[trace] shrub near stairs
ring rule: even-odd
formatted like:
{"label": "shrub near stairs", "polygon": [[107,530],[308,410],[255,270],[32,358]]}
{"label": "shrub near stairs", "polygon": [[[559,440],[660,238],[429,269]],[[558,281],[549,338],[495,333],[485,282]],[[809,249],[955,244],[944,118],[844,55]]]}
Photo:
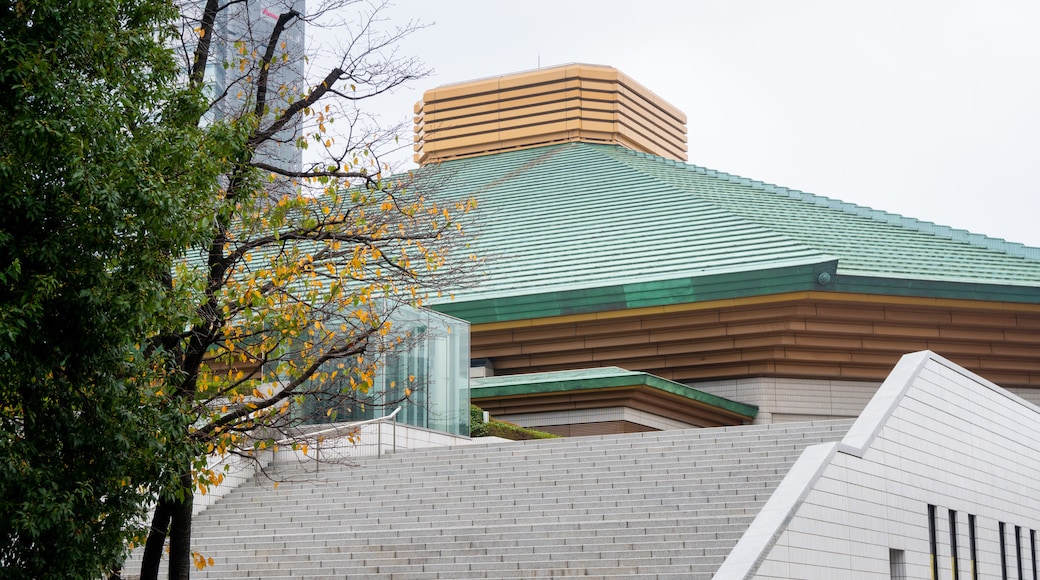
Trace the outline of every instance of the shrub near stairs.
{"label": "shrub near stairs", "polygon": [[509,423],[493,419],[484,422],[484,411],[475,405],[471,405],[471,426],[470,433],[471,437],[479,437],[492,436],[512,440],[527,440],[557,438],[558,436],[553,434],[522,427]]}

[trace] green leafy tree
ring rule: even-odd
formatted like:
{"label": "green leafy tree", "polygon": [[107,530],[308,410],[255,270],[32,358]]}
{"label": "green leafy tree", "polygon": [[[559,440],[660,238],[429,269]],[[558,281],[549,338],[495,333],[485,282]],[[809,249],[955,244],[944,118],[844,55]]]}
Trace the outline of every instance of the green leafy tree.
{"label": "green leafy tree", "polygon": [[177,12],[163,0],[11,0],[0,6],[0,277],[0,576],[27,578],[96,578],[120,562],[156,488],[192,451],[173,434],[183,432],[185,416],[173,412],[152,388],[177,369],[164,345],[140,340],[170,326],[180,310],[169,274],[182,249],[195,243],[199,210],[213,196],[216,166],[197,152],[208,147],[191,119],[198,117],[202,101],[184,89],[170,47]]}

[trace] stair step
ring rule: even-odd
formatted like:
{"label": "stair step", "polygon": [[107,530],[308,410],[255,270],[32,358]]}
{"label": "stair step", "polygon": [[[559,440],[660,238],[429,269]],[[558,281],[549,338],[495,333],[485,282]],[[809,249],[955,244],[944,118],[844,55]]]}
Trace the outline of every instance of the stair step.
{"label": "stair step", "polygon": [[[192,573],[194,578],[377,578],[384,579],[585,577],[590,578],[656,578],[709,579],[805,447],[816,443],[839,440],[851,422],[832,421],[807,424],[749,426],[517,442],[402,451],[380,459],[360,458],[355,466],[284,460],[273,464],[269,471],[287,479],[275,489],[271,480],[257,476],[226,495],[194,519],[192,540],[197,549],[214,559],[214,565]],[[140,551],[127,562],[125,578],[133,578],[139,566]]]}

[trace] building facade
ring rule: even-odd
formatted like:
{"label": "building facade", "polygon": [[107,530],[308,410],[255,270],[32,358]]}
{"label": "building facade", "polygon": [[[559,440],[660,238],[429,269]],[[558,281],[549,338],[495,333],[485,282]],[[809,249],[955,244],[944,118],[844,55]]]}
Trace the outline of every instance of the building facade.
{"label": "building facade", "polygon": [[[306,15],[306,0],[248,0],[244,2],[229,3],[217,14],[211,47],[211,56],[205,73],[207,94],[213,104],[209,114],[209,119],[234,118],[254,112],[257,101],[257,83],[261,69],[259,61],[273,37],[280,17],[284,14]],[[299,16],[288,19],[276,40],[274,56],[268,72],[266,106],[259,122],[269,124],[293,101],[301,97],[306,89],[304,74],[305,56],[305,23]],[[298,117],[278,132],[271,141],[261,144],[255,160],[292,172],[302,172],[302,150],[296,143],[302,136],[302,123]],[[195,18],[200,19],[204,1],[194,5],[198,13]]]}
{"label": "building facade", "polygon": [[842,440],[807,448],[717,572],[715,578],[791,579],[868,578],[1035,578],[1038,572],[1040,501],[1035,483],[1040,474],[1040,457],[1035,446],[1040,437],[1040,408],[941,357],[927,351],[904,356]]}
{"label": "building facade", "polygon": [[[471,249],[485,260],[483,277],[475,287],[459,290],[434,308],[471,322],[474,402],[511,421],[558,432],[600,433],[645,428],[677,419],[689,426],[713,426],[713,420],[689,422],[664,412],[668,405],[629,407],[610,396],[576,396],[567,401],[519,386],[545,383],[539,373],[574,372],[611,366],[688,386],[688,394],[657,392],[681,408],[701,392],[758,408],[751,422],[856,417],[903,353],[930,349],[1032,401],[1040,400],[1040,250],[685,163],[685,115],[616,69],[593,65],[568,65],[433,89],[417,107],[416,155],[426,172],[449,176],[446,191],[475,198],[480,211],[466,230],[475,234]],[[654,420],[604,419],[636,415],[623,409],[657,414]],[[501,397],[507,383],[519,388]]]}

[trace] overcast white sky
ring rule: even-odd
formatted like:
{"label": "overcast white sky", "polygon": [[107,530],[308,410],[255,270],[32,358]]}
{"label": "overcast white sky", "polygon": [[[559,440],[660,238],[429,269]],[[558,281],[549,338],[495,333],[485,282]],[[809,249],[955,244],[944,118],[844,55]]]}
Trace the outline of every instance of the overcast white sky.
{"label": "overcast white sky", "polygon": [[403,43],[402,51],[418,55],[435,71],[432,76],[382,100],[378,110],[387,122],[409,119],[424,90],[445,84],[571,62],[613,65],[684,111],[688,118],[690,163],[1040,248],[1040,1],[1005,1],[740,1],[399,0],[386,16],[401,22],[413,17],[431,25]]}

